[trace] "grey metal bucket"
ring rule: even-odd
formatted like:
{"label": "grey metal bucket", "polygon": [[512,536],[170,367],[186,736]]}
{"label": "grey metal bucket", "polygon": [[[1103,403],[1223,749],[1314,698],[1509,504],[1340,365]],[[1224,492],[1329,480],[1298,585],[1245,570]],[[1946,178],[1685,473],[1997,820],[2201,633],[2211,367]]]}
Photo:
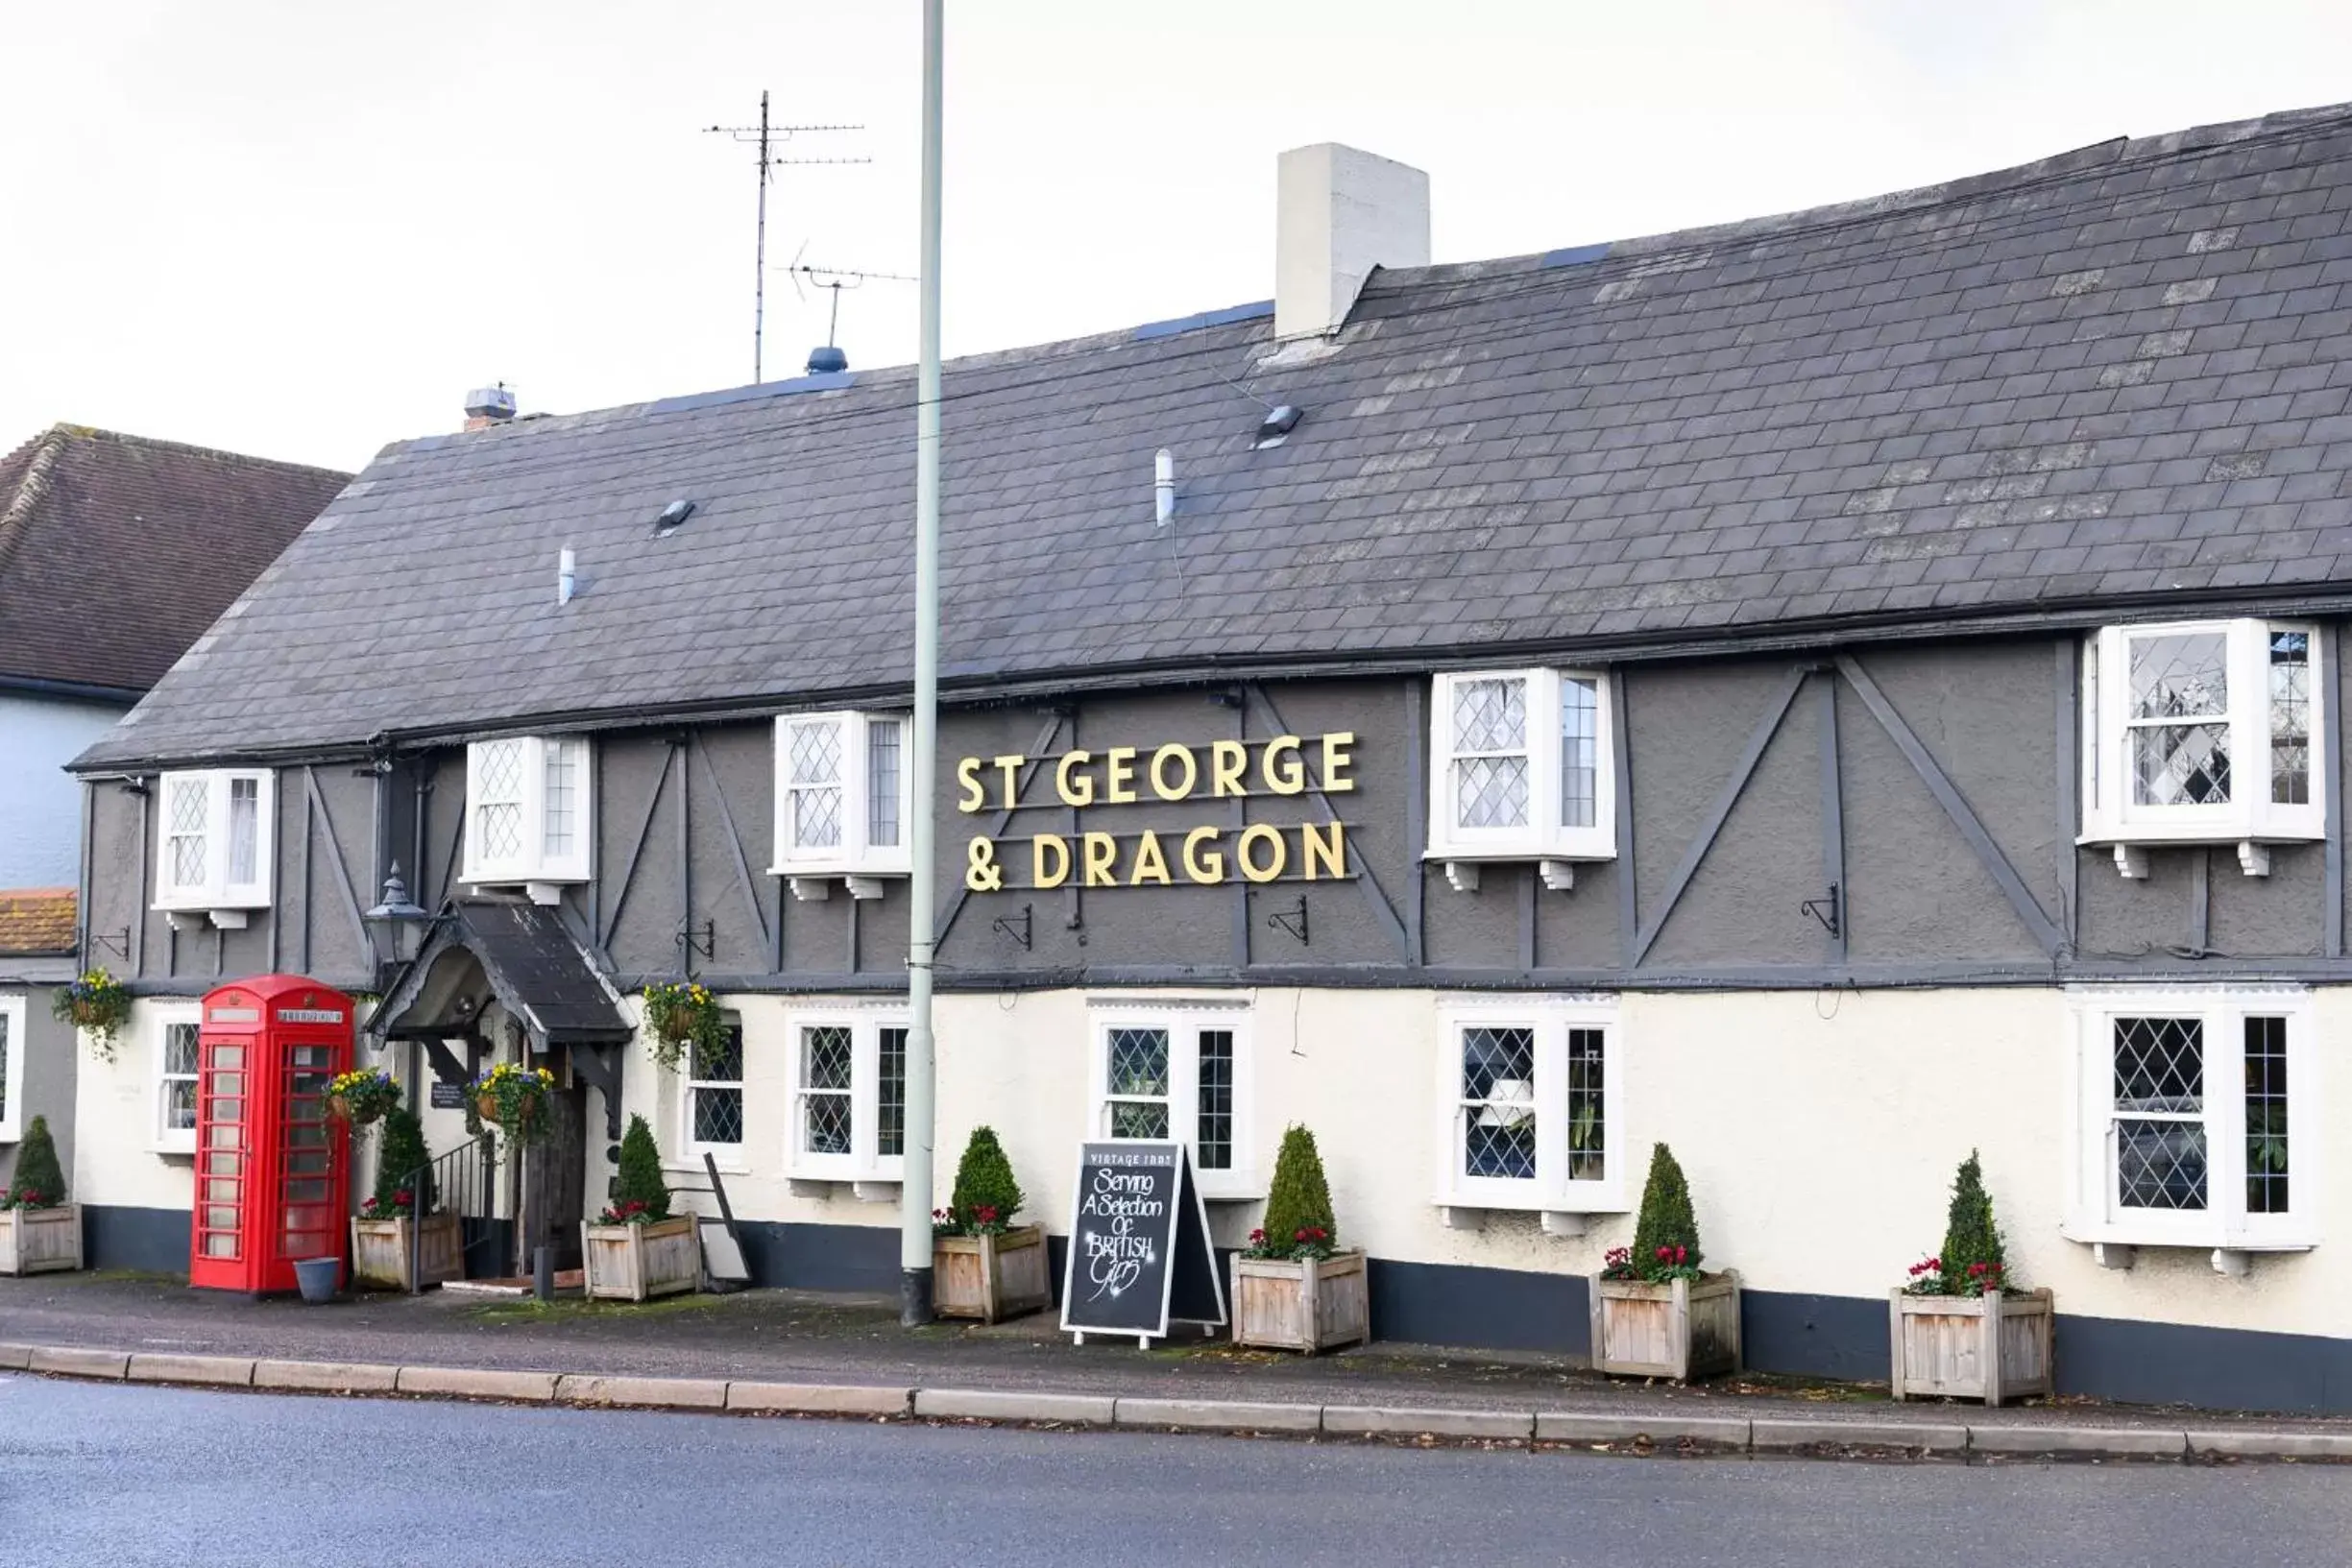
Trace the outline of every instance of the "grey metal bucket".
{"label": "grey metal bucket", "polygon": [[319,1303],[331,1302],[336,1296],[341,1261],[337,1256],[296,1261],[294,1266],[302,1297],[306,1302]]}

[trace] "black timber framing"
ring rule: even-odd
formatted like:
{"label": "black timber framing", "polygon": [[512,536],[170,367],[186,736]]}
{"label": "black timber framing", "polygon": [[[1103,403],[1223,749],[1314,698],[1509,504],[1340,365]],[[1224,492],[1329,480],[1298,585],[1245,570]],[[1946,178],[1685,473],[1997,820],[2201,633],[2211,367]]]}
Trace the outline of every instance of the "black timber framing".
{"label": "black timber framing", "polygon": [[1406,962],[1417,969],[1426,961],[1425,932],[1426,857],[1430,784],[1428,776],[1427,683],[1418,677],[1405,682],[1407,775],[1404,795],[1406,809],[1406,902],[1405,906]]}
{"label": "black timber framing", "polygon": [[2184,941],[2186,950],[2190,954],[2202,955],[2209,951],[2211,852],[2207,846],[2194,846],[2189,850],[2190,884],[2189,907]]}
{"label": "black timber framing", "polygon": [[363,907],[352,881],[331,812],[318,785],[315,769],[307,767],[303,771],[305,791],[315,812],[317,825],[324,830],[333,880],[349,919],[355,949],[363,963],[368,961],[371,946],[363,916]]}
{"label": "black timber framing", "polygon": [[770,936],[767,921],[748,861],[748,857],[717,769],[712,765],[699,732],[693,732],[691,737],[691,748],[702,755],[705,762],[703,773],[715,801],[740,890],[755,923],[763,947],[768,946]]}
{"label": "black timber framing", "polygon": [[1626,683],[1621,669],[1612,668],[1608,673],[1612,720],[1612,755],[1614,777],[1616,875],[1621,960],[1624,968],[1631,971],[1638,962],[1638,890],[1637,870]]}
{"label": "black timber framing", "polygon": [[608,1142],[618,1142],[622,1134],[622,1069],[619,1045],[574,1045],[568,1049],[573,1074],[598,1092],[604,1104]]}
{"label": "black timber framing", "polygon": [[2344,957],[2344,915],[2345,909],[2342,751],[2345,740],[2341,701],[2340,627],[2332,620],[2322,625],[2321,737],[2319,769],[2323,800],[2323,953],[2332,959]]}
{"label": "black timber framing", "polygon": [[2065,946],[2065,935],[2023,883],[2010,862],[1941,767],[1858,662],[1851,656],[1840,656],[1837,664],[1874,717],[1892,739],[1993,879],[2045,953],[2054,958]]}
{"label": "black timber framing", "polygon": [[2073,953],[2079,941],[2079,820],[2082,779],[2080,697],[2082,643],[2076,639],[2061,637],[2054,644],[2055,777],[2053,782],[2057,823],[2056,878],[2062,907],[2060,912],[2066,953]]}
{"label": "black timber framing", "polygon": [[[1346,862],[1356,868],[1358,886],[1375,921],[1396,946],[1400,957],[1410,962],[1413,946],[1406,928],[1369,863],[1352,859]],[[1341,821],[1324,789],[1324,782],[1302,758],[1299,764],[1307,779],[1307,791],[1326,825]],[[1247,700],[1256,705],[1273,727],[1273,736],[1284,736],[1294,734],[1264,688],[1253,684],[1246,688]],[[1418,855],[1417,846],[1407,845],[1408,855]],[[1532,926],[1522,944],[1523,948],[1532,940]]]}
{"label": "black timber framing", "polygon": [[[681,922],[674,939],[679,957],[678,973],[691,977],[694,954],[691,936],[694,914],[691,840],[691,775],[690,739],[691,730],[671,738],[670,756],[678,771],[676,868]],[[851,968],[857,967],[853,950]]]}
{"label": "black timber framing", "polygon": [[[1028,752],[1024,763],[1017,772],[1013,789],[1012,805],[999,808],[991,820],[985,835],[992,839],[1001,837],[1010,825],[1035,777],[1059,736],[1065,717],[1058,712],[1049,715]],[[958,879],[934,925],[934,948],[945,941],[968,899],[970,888]],[[782,969],[780,951],[777,968]]]}
{"label": "black timber framing", "polygon": [[[608,948],[620,920],[655,816],[671,771],[671,757],[666,756],[648,792],[630,853],[616,888],[610,908],[605,915],[606,923],[596,944],[601,948]],[[672,755],[679,748],[674,740],[670,743]]]}
{"label": "black timber framing", "polygon": [[[1246,972],[1251,963],[1252,953],[1249,925],[1249,896],[1246,882],[1236,878],[1230,899],[1230,957],[1235,970]],[[1247,695],[1233,705],[1234,737],[1247,751],[1249,732]],[[1238,796],[1230,801],[1228,808],[1229,824],[1238,840],[1247,821],[1247,801]]]}
{"label": "black timber framing", "polygon": [[1801,664],[1791,667],[1766,705],[1766,709],[1695,837],[1676,870],[1648,924],[1636,934],[1628,968],[1637,968],[1654,944],[1714,843],[1810,671],[1809,666]]}
{"label": "black timber framing", "polygon": [[1841,764],[1837,720],[1837,680],[1833,670],[1824,670],[1813,680],[1817,704],[1817,725],[1821,785],[1821,824],[1824,880],[1831,917],[1825,929],[1828,961],[1841,966],[1847,958],[1851,920],[1845,866]]}

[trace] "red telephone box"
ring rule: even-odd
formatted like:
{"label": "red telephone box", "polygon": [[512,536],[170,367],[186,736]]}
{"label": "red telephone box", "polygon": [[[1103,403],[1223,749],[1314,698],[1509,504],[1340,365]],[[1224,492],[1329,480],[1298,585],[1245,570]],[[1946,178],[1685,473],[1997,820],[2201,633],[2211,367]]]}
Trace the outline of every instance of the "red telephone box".
{"label": "red telephone box", "polygon": [[296,1290],[295,1261],[343,1254],[349,1197],[348,1135],[325,1111],[330,1080],[351,1067],[354,1040],[352,999],[303,977],[274,975],[224,984],[204,998],[199,1036],[197,1141],[190,1285],[257,1293]]}

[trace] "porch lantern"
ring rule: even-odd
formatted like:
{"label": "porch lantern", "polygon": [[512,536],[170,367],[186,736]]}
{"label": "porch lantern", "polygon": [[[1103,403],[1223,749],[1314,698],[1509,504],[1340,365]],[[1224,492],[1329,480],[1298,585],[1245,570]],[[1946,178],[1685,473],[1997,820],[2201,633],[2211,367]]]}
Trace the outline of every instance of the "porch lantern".
{"label": "porch lantern", "polygon": [[378,994],[387,990],[399,971],[416,957],[434,918],[430,911],[411,902],[397,861],[391,864],[382,891],[381,901],[363,915],[376,959]]}

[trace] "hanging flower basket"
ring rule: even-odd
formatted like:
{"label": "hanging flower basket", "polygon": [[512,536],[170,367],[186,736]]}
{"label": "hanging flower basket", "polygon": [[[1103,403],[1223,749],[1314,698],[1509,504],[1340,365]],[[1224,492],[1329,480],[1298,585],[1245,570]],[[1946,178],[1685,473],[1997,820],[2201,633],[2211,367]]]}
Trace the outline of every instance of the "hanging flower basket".
{"label": "hanging flower basket", "polygon": [[725,1045],[725,1026],[716,1000],[707,988],[691,980],[650,983],[643,990],[643,1015],[654,1059],[663,1069],[677,1070],[690,1044],[707,1052],[720,1050]]}
{"label": "hanging flower basket", "polygon": [[553,1074],[546,1069],[527,1070],[503,1061],[495,1065],[471,1084],[474,1107],[481,1122],[496,1126],[510,1137],[531,1142],[546,1134],[545,1101],[555,1088]]}
{"label": "hanging flower basket", "polygon": [[352,1071],[336,1076],[328,1086],[326,1107],[328,1115],[356,1128],[376,1123],[400,1102],[400,1087],[390,1074],[378,1069]]}
{"label": "hanging flower basket", "polygon": [[117,1032],[130,1014],[132,999],[129,989],[102,968],[86,972],[56,993],[52,1005],[53,1017],[91,1035],[94,1053],[102,1060],[112,1062]]}

